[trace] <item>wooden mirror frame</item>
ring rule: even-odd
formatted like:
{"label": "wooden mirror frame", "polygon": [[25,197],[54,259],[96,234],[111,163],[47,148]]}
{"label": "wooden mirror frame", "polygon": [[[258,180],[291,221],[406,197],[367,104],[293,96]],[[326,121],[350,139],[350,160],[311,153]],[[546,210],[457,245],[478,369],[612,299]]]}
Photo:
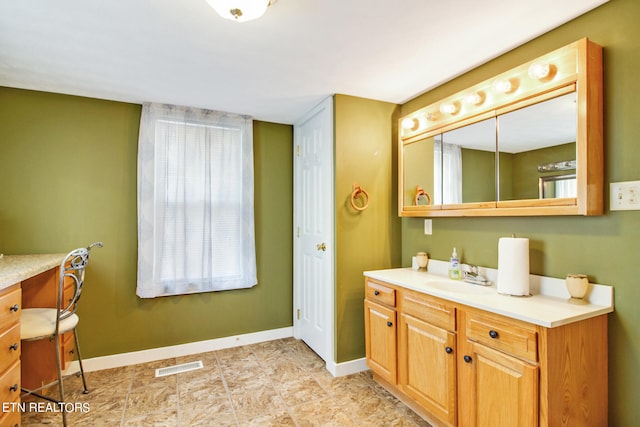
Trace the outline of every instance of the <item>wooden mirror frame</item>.
{"label": "wooden mirror frame", "polygon": [[[505,72],[404,116],[399,119],[398,158],[398,206],[399,216],[415,217],[466,216],[534,216],[557,215],[602,215],[604,210],[603,194],[603,107],[602,72],[602,47],[584,38]],[[544,101],[575,90],[577,103],[576,158],[577,197],[556,199],[533,199],[487,202],[481,204],[431,205],[405,206],[405,193],[403,148],[407,145],[432,136]],[[530,75],[530,69],[535,63],[548,67],[548,75],[539,78]],[[496,82],[508,81],[512,88],[502,93],[495,90]],[[477,94],[479,103],[475,104],[464,101],[471,94]],[[441,108],[444,104],[450,108]]]}

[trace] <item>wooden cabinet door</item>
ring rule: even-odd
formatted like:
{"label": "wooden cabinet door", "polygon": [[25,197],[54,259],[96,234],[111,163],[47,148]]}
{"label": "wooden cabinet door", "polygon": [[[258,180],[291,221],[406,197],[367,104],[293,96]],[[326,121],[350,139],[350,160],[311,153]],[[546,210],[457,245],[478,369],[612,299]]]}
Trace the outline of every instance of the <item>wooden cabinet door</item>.
{"label": "wooden cabinet door", "polygon": [[398,348],[399,362],[399,383],[403,391],[428,411],[449,425],[456,425],[456,334],[405,314],[400,314],[399,344]]}
{"label": "wooden cabinet door", "polygon": [[472,353],[463,355],[460,362],[472,371],[468,377],[469,381],[460,384],[464,392],[471,394],[472,408],[459,408],[466,414],[461,421],[461,425],[465,426],[486,427],[508,427],[517,426],[521,427],[538,426],[539,369],[537,365],[531,364],[478,343],[471,343]]}
{"label": "wooden cabinet door", "polygon": [[367,364],[379,377],[393,384],[396,384],[397,374],[396,331],[396,311],[390,308],[365,300],[365,322],[366,352]]}

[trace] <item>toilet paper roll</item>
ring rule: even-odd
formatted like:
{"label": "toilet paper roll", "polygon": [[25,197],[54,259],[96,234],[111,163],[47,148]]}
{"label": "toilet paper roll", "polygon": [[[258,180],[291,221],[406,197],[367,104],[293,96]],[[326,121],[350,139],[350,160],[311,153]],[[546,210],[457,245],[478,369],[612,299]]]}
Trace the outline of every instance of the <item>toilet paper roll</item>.
{"label": "toilet paper roll", "polygon": [[529,238],[499,238],[498,258],[497,292],[503,294],[521,296],[529,295]]}

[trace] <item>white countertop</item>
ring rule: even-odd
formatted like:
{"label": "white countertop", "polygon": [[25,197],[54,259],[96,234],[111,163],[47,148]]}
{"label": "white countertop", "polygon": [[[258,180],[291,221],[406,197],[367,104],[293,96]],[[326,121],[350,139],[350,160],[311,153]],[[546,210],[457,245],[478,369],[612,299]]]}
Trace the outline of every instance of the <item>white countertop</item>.
{"label": "white countertop", "polygon": [[0,291],[10,286],[41,273],[61,264],[67,254],[40,254],[38,255],[5,255],[0,258]]}
{"label": "white countertop", "polygon": [[[613,312],[613,287],[604,285],[590,284],[590,289],[583,300],[570,299],[564,280],[560,279],[531,275],[531,296],[521,297],[498,294],[495,285],[489,286],[472,285],[461,280],[450,280],[446,275],[423,271],[416,271],[409,268],[366,271],[364,276],[472,307],[484,310],[545,327],[551,328],[608,313]],[[429,269],[442,271],[443,263],[446,271],[446,262],[429,260]],[[484,269],[480,271],[490,279],[493,275],[491,269]]]}

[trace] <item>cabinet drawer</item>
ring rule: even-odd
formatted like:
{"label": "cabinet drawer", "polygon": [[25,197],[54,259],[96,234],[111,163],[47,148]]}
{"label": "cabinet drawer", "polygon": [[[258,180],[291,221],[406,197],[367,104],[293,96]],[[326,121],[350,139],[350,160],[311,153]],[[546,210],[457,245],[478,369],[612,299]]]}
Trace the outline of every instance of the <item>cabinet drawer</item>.
{"label": "cabinet drawer", "polygon": [[16,324],[5,331],[0,331],[0,373],[17,361],[19,360],[21,347],[20,332],[20,324]]}
{"label": "cabinet drawer", "polygon": [[455,331],[455,307],[446,303],[445,301],[420,293],[403,290],[401,298],[401,310],[403,314],[410,315],[434,325],[450,331]]}
{"label": "cabinet drawer", "polygon": [[390,306],[395,307],[396,303],[396,290],[379,282],[367,278],[366,285],[366,298],[372,301],[375,301]]}
{"label": "cabinet drawer", "polygon": [[15,362],[13,366],[12,366],[0,376],[0,402],[11,402],[20,400],[20,362]]}
{"label": "cabinet drawer", "polygon": [[519,326],[505,320],[473,313],[467,314],[466,334],[469,339],[483,344],[489,347],[510,353],[533,362],[537,362],[537,333],[533,330]]}
{"label": "cabinet drawer", "polygon": [[[12,409],[10,406],[10,410],[7,413],[3,414],[0,411],[0,426],[15,427],[19,427],[21,420],[20,413],[18,409]],[[16,405],[20,402],[19,401],[15,401]]]}
{"label": "cabinet drawer", "polygon": [[0,330],[4,329],[8,326],[18,323],[20,318],[21,308],[21,289],[16,285],[13,289],[0,294]]}

